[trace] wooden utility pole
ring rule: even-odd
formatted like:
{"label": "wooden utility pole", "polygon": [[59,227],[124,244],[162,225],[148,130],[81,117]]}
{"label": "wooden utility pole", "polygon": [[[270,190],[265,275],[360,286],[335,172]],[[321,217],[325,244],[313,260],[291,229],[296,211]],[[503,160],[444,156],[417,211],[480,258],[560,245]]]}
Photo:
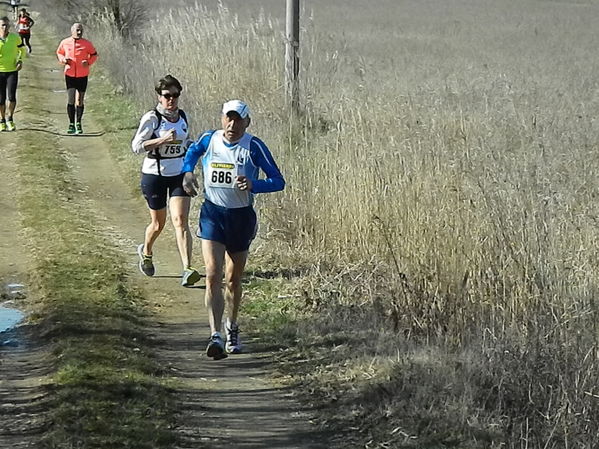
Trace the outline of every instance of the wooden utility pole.
{"label": "wooden utility pole", "polygon": [[298,78],[299,72],[299,22],[300,0],[286,0],[286,61],[285,70],[286,92],[286,98],[287,104],[291,106],[293,112],[299,112],[299,82]]}

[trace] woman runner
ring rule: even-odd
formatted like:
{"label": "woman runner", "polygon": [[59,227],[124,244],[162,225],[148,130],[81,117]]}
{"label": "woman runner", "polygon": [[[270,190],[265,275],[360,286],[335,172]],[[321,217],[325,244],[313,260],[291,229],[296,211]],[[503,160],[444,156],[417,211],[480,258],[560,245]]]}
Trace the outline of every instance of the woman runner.
{"label": "woman runner", "polygon": [[26,45],[30,54],[32,49],[30,42],[31,32],[31,28],[36,24],[24,7],[19,12],[17,23],[17,29],[20,36],[24,45]]}
{"label": "woman runner", "polygon": [[154,276],[155,268],[152,260],[154,243],[162,231],[166,222],[168,201],[171,218],[175,231],[177,244],[183,267],[182,286],[187,287],[197,282],[201,277],[197,270],[191,267],[192,241],[188,220],[190,204],[190,196],[183,190],[182,183],[183,175],[181,171],[186,150],[190,143],[188,124],[184,112],[177,107],[182,88],[180,82],[170,74],[158,81],[155,90],[158,95],[158,105],[152,110],[143,115],[137,132],[132,142],[132,152],[146,155],[142,166],[141,189],[149,207],[151,222],[146,228],[144,242],[138,246],[139,264],[140,271],[147,276]]}

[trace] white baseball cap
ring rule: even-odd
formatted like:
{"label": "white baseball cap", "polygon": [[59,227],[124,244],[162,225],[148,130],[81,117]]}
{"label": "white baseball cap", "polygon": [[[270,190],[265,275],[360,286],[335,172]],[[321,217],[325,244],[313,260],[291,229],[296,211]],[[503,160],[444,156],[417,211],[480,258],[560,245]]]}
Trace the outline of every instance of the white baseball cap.
{"label": "white baseball cap", "polygon": [[249,116],[250,112],[249,107],[243,102],[239,100],[232,100],[223,104],[223,108],[222,110],[223,116],[230,112],[237,112],[241,118],[245,118]]}

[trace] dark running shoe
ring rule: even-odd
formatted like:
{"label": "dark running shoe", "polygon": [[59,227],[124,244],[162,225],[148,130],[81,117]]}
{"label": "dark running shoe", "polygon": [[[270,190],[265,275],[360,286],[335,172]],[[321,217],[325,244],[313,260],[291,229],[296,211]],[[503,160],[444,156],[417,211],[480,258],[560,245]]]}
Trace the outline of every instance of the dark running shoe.
{"label": "dark running shoe", "polygon": [[137,251],[139,258],[139,268],[142,273],[147,276],[153,276],[155,273],[155,268],[153,264],[152,257],[151,255],[144,255],[144,245],[143,243],[138,246]]}
{"label": "dark running shoe", "polygon": [[224,347],[224,343],[221,336],[217,332],[210,337],[207,347],[206,351],[207,357],[211,357],[215,360],[219,360],[223,359],[227,357]]}

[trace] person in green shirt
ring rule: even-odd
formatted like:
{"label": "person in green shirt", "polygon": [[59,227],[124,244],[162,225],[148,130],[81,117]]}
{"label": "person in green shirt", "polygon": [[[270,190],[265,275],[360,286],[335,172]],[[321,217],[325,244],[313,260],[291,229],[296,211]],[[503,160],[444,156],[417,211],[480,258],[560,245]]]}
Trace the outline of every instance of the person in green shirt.
{"label": "person in green shirt", "polygon": [[[0,131],[16,131],[13,116],[16,105],[16,93],[18,82],[18,73],[22,67],[22,63],[25,53],[25,48],[19,35],[18,34],[9,32],[10,24],[10,19],[5,16],[0,19]],[[6,101],[8,97],[8,112],[7,114]]]}

